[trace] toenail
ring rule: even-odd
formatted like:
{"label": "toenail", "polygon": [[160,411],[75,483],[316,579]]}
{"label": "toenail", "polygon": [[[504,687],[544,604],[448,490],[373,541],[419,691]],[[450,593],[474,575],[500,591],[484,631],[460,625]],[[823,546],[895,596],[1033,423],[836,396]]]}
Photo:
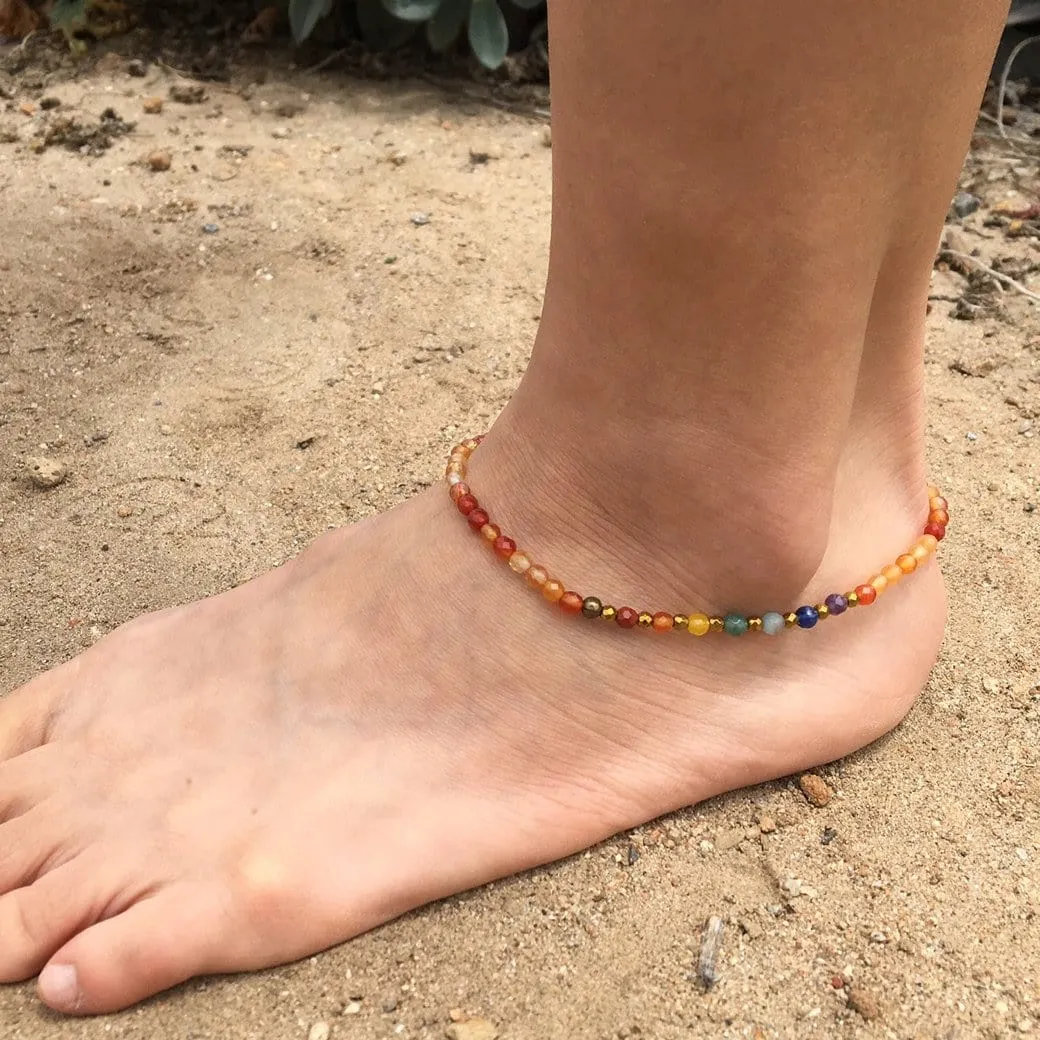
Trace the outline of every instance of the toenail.
{"label": "toenail", "polygon": [[69,964],[48,964],[39,976],[38,985],[40,995],[47,1004],[60,1009],[75,1009],[80,1004],[80,997],[76,969]]}

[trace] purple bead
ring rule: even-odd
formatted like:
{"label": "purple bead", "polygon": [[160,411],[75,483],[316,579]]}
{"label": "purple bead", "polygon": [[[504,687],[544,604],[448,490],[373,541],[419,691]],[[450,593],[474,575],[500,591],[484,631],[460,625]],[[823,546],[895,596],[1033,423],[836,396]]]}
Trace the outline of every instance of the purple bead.
{"label": "purple bead", "polygon": [[824,601],[829,611],[830,615],[839,615],[845,612],[848,607],[848,602],[845,596],[836,593],[828,596]]}

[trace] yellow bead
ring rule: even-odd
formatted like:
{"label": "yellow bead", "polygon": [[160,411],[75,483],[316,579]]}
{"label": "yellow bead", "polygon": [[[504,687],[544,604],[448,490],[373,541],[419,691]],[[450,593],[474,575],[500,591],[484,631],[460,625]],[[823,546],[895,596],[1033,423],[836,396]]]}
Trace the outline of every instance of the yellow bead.
{"label": "yellow bead", "polygon": [[882,572],[889,585],[897,583],[904,575],[903,570],[897,564],[893,563],[883,568]]}
{"label": "yellow bead", "polygon": [[938,497],[940,493],[937,487],[933,485],[928,485],[927,490],[927,494],[930,499]]}
{"label": "yellow bead", "polygon": [[616,609],[612,606],[604,606],[600,616],[606,620],[614,620],[617,613]]}
{"label": "yellow bead", "polygon": [[673,627],[679,630],[686,629],[688,625],[689,620],[688,616],[681,614],[675,614],[673,620]]}
{"label": "yellow bead", "polygon": [[725,623],[724,618],[717,616],[711,616],[709,619],[709,627],[712,632],[720,632],[725,630]]}
{"label": "yellow bead", "polygon": [[794,627],[797,623],[797,616],[795,612],[788,612],[784,617],[785,627],[790,628]]}
{"label": "yellow bead", "polygon": [[707,615],[701,613],[697,613],[689,616],[688,623],[688,631],[692,634],[698,636],[702,636],[709,632],[710,628],[710,621]]}
{"label": "yellow bead", "polygon": [[933,553],[937,550],[938,544],[938,540],[932,534],[926,534],[919,537],[916,543],[926,548],[929,553]]}
{"label": "yellow bead", "polygon": [[521,575],[531,568],[532,562],[527,555],[519,551],[514,551],[508,559],[508,566],[516,573]]}
{"label": "yellow bead", "polygon": [[880,595],[885,591],[888,585],[888,580],[884,574],[877,574],[871,578],[868,584],[872,585],[877,593]]}
{"label": "yellow bead", "polygon": [[762,627],[762,621],[761,617],[755,616],[751,616],[747,618],[749,631],[759,631]]}
{"label": "yellow bead", "polygon": [[638,615],[638,623],[639,627],[647,628],[651,627],[653,620],[653,615],[644,611]]}
{"label": "yellow bead", "polygon": [[850,591],[844,595],[849,607],[855,607],[859,605],[859,599],[858,594],[854,591]]}
{"label": "yellow bead", "polygon": [[919,542],[911,548],[911,554],[918,563],[919,564],[925,561],[930,556],[930,550]]}
{"label": "yellow bead", "polygon": [[821,620],[829,617],[830,611],[826,604],[816,604],[814,609],[817,611],[818,615]]}

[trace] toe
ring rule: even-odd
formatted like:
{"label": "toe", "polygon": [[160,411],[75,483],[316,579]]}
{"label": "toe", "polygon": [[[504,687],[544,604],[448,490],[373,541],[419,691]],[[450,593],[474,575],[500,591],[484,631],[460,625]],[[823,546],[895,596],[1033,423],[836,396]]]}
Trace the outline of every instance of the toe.
{"label": "toe", "polygon": [[41,876],[73,858],[79,850],[75,842],[74,830],[63,824],[56,813],[45,807],[37,807],[0,826],[0,895],[34,883]]}
{"label": "toe", "polygon": [[118,894],[118,889],[106,888],[98,881],[112,875],[111,865],[106,868],[102,856],[84,854],[44,874],[31,884],[0,895],[0,983],[20,981],[34,975],[53,953],[74,935],[103,916]]}
{"label": "toe", "polygon": [[50,798],[60,791],[68,791],[68,776],[71,759],[57,751],[55,745],[46,745],[33,748],[6,760],[0,759],[0,824],[14,819]]}
{"label": "toe", "polygon": [[227,960],[227,949],[218,960],[214,932],[221,915],[215,899],[201,887],[182,885],[168,888],[83,931],[55,953],[40,975],[38,986],[40,998],[57,1011],[79,1014],[97,1014],[119,1010],[197,975],[234,969],[236,965]]}
{"label": "toe", "polygon": [[44,674],[27,685],[5,695],[0,695],[0,761],[11,758],[46,742],[58,701],[67,665]]}

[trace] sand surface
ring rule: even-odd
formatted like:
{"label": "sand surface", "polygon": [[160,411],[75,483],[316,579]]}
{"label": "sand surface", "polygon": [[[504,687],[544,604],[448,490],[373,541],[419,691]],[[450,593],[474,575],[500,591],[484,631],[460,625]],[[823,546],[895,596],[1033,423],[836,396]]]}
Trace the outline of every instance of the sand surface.
{"label": "sand surface", "polygon": [[[519,381],[537,323],[547,258],[551,153],[541,121],[450,98],[427,86],[377,86],[335,77],[280,77],[252,90],[209,85],[205,101],[143,114],[142,97],[168,94],[168,72],[135,79],[111,66],[46,89],[64,103],[46,114],[16,81],[1,116],[0,201],[0,690],[9,689],[141,612],[215,593],[281,562],[322,531],[386,508],[438,477],[446,449],[463,434],[487,425]],[[433,905],[315,959],[251,976],[195,981],[126,1014],[68,1022],[40,1008],[30,984],[0,989],[0,1036],[6,1040],[143,1037],[153,1040],[307,1040],[388,1037],[522,1040],[709,1037],[976,1038],[1040,1034],[1040,551],[1036,418],[1040,405],[1040,321],[1022,296],[990,294],[974,321],[949,317],[967,282],[960,274],[937,271],[927,358],[931,470],[951,499],[956,527],[942,549],[953,600],[946,647],[920,703],[900,729],[862,753],[819,770],[835,795],[823,809],[810,806],[793,779],[738,792],[637,829],[563,863]],[[957,232],[988,261],[1007,255],[1032,263],[1036,240],[983,225],[1011,188],[984,164],[968,169],[987,204]],[[94,120],[108,105],[138,126],[97,158],[30,142],[60,114]],[[724,920],[717,984],[707,993],[695,979],[705,920]],[[37,454],[67,464],[68,479],[46,492],[28,481],[23,460]],[[171,169],[155,173],[141,159],[168,150]]]}

